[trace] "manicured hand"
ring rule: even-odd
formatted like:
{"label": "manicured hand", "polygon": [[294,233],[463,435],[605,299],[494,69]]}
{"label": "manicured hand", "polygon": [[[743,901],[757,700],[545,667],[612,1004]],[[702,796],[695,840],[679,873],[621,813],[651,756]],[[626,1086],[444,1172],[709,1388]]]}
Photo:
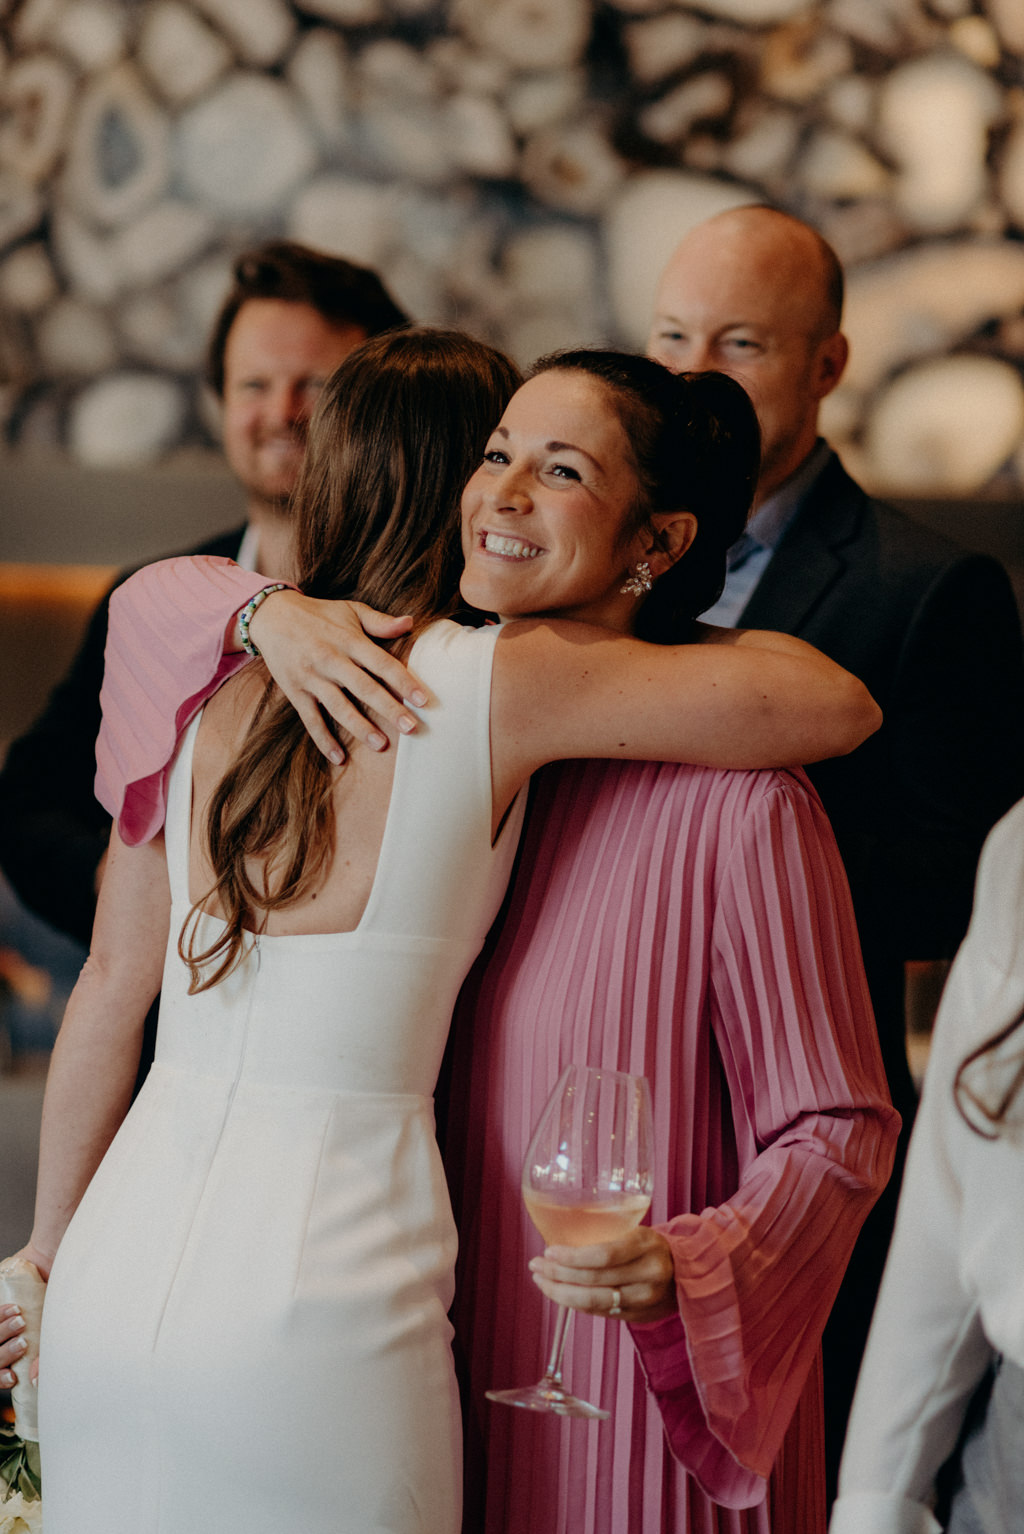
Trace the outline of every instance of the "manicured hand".
{"label": "manicured hand", "polygon": [[617,1241],[584,1247],[550,1246],[541,1257],[533,1258],[529,1265],[535,1283],[550,1300],[606,1319],[618,1300],[619,1315],[611,1317],[635,1324],[657,1321],[677,1312],[674,1272],[670,1246],[662,1233],[642,1225]]}
{"label": "manicured hand", "polygon": [[25,1324],[18,1307],[13,1305],[0,1307],[0,1388],[11,1389],[16,1382],[16,1376],[12,1371],[25,1351],[26,1345],[21,1335],[24,1329]]}
{"label": "manicured hand", "polygon": [[295,708],[316,745],[335,764],[344,760],[345,752],[326,724],[324,714],[375,750],[386,750],[388,738],[363,712],[369,709],[399,732],[412,733],[418,722],[407,705],[424,706],[429,700],[426,689],[402,663],[372,641],[376,638],[393,639],[409,631],[412,620],[407,617],[392,618],[358,602],[316,600],[290,590],[269,595],[253,616],[249,632],[270,673]]}
{"label": "manicured hand", "polygon": [[[19,1306],[8,1303],[0,1306],[0,1388],[11,1389],[17,1382],[15,1370],[19,1360],[27,1349],[22,1334],[25,1329],[25,1323]],[[23,1258],[35,1265],[41,1277],[48,1279],[52,1264],[52,1256],[30,1243],[11,1256]],[[31,1378],[36,1379],[38,1375],[38,1359],[32,1365]]]}

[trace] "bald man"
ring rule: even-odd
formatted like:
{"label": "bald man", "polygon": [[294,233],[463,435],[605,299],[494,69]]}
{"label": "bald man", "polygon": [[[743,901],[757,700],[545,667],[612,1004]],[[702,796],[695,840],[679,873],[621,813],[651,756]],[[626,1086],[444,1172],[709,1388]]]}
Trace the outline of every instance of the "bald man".
{"label": "bald man", "polygon": [[[951,958],[967,927],[977,858],[987,830],[1024,791],[1024,675],[1018,614],[1008,578],[997,561],[964,550],[862,492],[818,433],[819,405],[841,379],[849,348],[840,330],[844,277],[834,252],[811,227],[777,210],[750,206],[721,214],[691,230],[670,259],[658,288],[648,353],[676,371],[718,369],[740,380],[754,400],[764,437],[762,469],[748,531],[732,551],[724,594],[704,616],[708,622],[777,629],[802,636],[865,680],[886,715],[882,730],[851,756],[810,769],[832,821],[850,880],[890,1088],[908,1133],[916,1102],[905,1051],[904,976],[906,961]],[[832,1485],[856,1373],[893,1218],[897,1177],[865,1229],[825,1337],[826,1405]]]}

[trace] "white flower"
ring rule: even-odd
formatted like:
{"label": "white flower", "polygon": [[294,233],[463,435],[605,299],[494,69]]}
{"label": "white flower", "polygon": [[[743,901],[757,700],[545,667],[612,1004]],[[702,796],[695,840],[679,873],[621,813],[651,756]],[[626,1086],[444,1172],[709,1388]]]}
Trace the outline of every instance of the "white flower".
{"label": "white flower", "polygon": [[0,1534],[42,1534],[42,1503],[39,1499],[27,1501],[20,1492],[14,1492],[4,1499],[0,1500]]}

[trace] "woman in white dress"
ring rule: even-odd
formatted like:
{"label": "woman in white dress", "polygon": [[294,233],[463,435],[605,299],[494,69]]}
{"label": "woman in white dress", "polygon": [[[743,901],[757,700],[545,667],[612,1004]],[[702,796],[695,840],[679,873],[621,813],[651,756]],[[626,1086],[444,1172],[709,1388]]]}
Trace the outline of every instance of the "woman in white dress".
{"label": "woman in white dress", "polygon": [[[170,778],[165,838],[130,847],[114,832],[90,956],[62,1026],[46,1091],[36,1221],[26,1255],[49,1277],[40,1401],[47,1534],[278,1534],[454,1534],[459,1526],[459,1418],[448,1338],[455,1236],[432,1128],[432,1092],[456,991],[500,903],[517,842],[525,781],[536,767],[558,757],[609,755],[745,766],[812,755],[814,735],[850,749],[878,720],[861,684],[792,640],[667,649],[627,638],[646,572],[657,581],[683,556],[697,529],[682,505],[689,451],[717,460],[728,514],[741,523],[756,474],[757,421],[738,385],[650,375],[665,398],[660,480],[641,480],[632,446],[604,389],[595,379],[543,373],[517,395],[531,466],[514,494],[530,495],[536,553],[511,547],[506,502],[479,486],[470,525],[471,564],[491,570],[503,614],[565,613],[573,619],[468,630],[451,623],[459,561],[456,494],[514,382],[504,358],[462,337],[414,332],[367,342],[333,377],[316,412],[297,502],[297,564],[303,589],[319,596],[351,595],[415,618],[405,652],[431,700],[414,735],[379,724],[394,750],[376,750],[353,738],[344,765],[324,760],[258,665],[224,684],[189,728]],[[162,989],[156,1065],[127,1117],[144,1013]],[[685,417],[692,440],[677,450],[674,436]],[[789,707],[801,693],[803,729]],[[148,655],[156,691],[161,658]]]}

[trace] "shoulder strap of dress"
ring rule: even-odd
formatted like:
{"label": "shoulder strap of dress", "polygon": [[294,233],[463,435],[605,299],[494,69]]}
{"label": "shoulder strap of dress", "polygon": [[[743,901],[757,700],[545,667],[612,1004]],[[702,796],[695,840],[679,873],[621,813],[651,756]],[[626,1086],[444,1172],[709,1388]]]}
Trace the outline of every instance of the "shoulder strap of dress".
{"label": "shoulder strap of dress", "polygon": [[172,903],[189,905],[189,858],[192,804],[193,797],[192,766],[195,743],[202,714],[201,709],[182,736],[171,770],[168,784],[165,826],[165,843]]}

